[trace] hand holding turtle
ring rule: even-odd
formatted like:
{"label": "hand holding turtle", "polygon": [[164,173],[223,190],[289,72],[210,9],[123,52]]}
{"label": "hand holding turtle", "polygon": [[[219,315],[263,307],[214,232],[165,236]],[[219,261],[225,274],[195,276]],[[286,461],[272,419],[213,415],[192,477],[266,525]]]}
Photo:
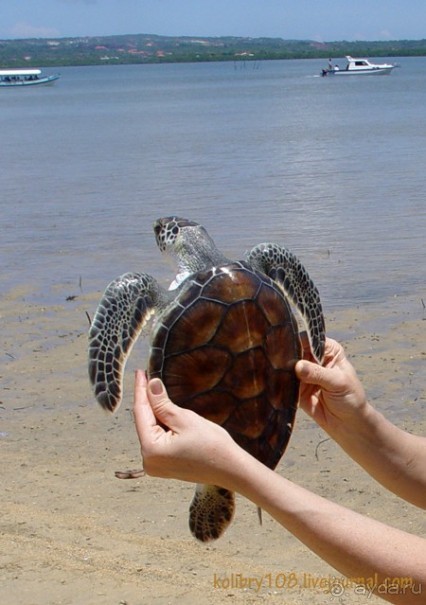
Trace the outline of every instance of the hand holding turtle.
{"label": "hand holding turtle", "polygon": [[323,367],[309,361],[309,352],[305,350],[305,359],[296,363],[296,373],[301,381],[300,406],[361,466],[372,476],[389,490],[415,505],[426,508],[426,439],[406,432],[394,425],[368,402],[362,385],[353,367],[346,357],[343,347],[337,341],[326,338]]}
{"label": "hand holding turtle", "polygon": [[322,366],[309,360],[312,356],[309,347],[304,347],[304,360],[297,363],[296,372],[301,381],[300,394],[300,405],[323,429],[332,434],[339,430],[340,425],[350,423],[352,427],[363,421],[363,416],[368,406],[364,389],[353,367],[348,360],[342,346],[334,340],[326,338],[324,360]]}
{"label": "hand holding turtle", "polygon": [[134,413],[136,428],[140,442],[145,471],[149,475],[167,478],[173,478],[185,481],[209,483],[219,483],[220,467],[229,468],[229,452],[234,448],[239,449],[226,430],[192,411],[178,406],[171,402],[160,379],[153,379],[148,383],[145,373],[139,369],[135,377]]}

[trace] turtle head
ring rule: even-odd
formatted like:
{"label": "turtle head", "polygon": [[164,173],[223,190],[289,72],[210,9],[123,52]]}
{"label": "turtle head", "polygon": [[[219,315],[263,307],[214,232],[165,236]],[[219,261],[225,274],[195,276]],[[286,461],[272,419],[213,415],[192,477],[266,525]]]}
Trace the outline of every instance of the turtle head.
{"label": "turtle head", "polygon": [[212,239],[208,234],[204,227],[197,223],[184,218],[174,217],[165,217],[157,220],[153,226],[157,244],[162,253],[166,253],[176,258],[179,269],[179,273],[177,277],[178,282],[188,275],[200,270],[212,267],[217,264],[221,264],[229,262],[220,252]]}

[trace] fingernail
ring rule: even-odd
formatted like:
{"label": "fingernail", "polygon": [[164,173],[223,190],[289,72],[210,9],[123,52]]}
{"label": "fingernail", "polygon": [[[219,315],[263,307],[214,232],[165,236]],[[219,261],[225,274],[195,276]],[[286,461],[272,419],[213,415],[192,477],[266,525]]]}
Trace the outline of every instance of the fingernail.
{"label": "fingernail", "polygon": [[304,362],[303,360],[299,360],[296,365],[296,370],[298,375],[305,375],[307,371],[307,366]]}
{"label": "fingernail", "polygon": [[157,395],[162,395],[164,391],[164,387],[162,382],[160,379],[156,378],[156,379],[151,380],[149,384],[149,388],[152,394]]}

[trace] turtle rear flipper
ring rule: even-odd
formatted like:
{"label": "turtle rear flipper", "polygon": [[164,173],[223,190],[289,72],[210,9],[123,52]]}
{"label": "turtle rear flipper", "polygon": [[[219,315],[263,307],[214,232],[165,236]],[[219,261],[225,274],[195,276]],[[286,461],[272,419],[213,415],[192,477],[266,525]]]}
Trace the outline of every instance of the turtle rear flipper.
{"label": "turtle rear flipper", "polygon": [[288,250],[276,244],[264,243],[256,246],[247,254],[247,261],[251,267],[267,275],[279,286],[301,315],[306,325],[312,352],[316,360],[321,364],[324,356],[325,338],[325,323],[319,293],[308,273],[298,258]]}
{"label": "turtle rear flipper", "polygon": [[120,406],[122,395],[122,387],[125,364],[133,346],[144,326],[151,316],[163,303],[167,295],[154,278],[146,274],[134,273],[126,273],[109,284],[98,306],[89,331],[89,376],[94,389],[96,398],[102,407],[110,411],[114,411]]}
{"label": "turtle rear flipper", "polygon": [[189,524],[191,532],[197,539],[203,542],[207,542],[219,538],[224,532],[232,521],[235,508],[235,501],[234,494],[227,489],[215,486],[197,484],[195,494],[190,506]]}

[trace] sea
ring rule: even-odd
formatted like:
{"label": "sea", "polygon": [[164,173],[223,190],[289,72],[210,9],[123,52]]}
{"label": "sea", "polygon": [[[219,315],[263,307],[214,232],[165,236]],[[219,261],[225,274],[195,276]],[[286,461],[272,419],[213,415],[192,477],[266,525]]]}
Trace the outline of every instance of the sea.
{"label": "sea", "polygon": [[61,78],[52,86],[0,90],[0,132],[1,292],[25,285],[31,290],[31,299],[54,305],[64,286],[71,294],[103,290],[109,281],[127,271],[149,272],[167,285],[173,278],[174,267],[163,259],[155,244],[151,225],[157,217],[177,215],[202,223],[227,257],[239,259],[259,242],[276,242],[292,250],[302,261],[319,288],[326,312],[415,295],[421,303],[426,297],[425,285],[426,197],[426,58],[396,58],[399,67],[386,77],[320,78],[323,60],[304,60],[81,67],[60,68]]}

